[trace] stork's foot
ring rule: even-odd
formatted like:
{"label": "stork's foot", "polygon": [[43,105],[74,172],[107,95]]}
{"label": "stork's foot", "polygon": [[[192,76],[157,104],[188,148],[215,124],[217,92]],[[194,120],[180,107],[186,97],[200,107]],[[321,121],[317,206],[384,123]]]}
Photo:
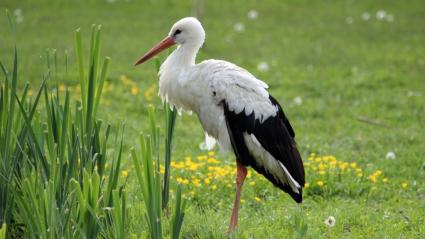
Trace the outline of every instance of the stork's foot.
{"label": "stork's foot", "polygon": [[246,177],[247,173],[247,168],[241,164],[240,164],[238,160],[237,161],[237,165],[236,184],[236,194],[233,207],[232,214],[228,231],[228,233],[230,233],[234,232],[237,226],[238,218],[238,212],[240,200],[240,195],[243,183]]}

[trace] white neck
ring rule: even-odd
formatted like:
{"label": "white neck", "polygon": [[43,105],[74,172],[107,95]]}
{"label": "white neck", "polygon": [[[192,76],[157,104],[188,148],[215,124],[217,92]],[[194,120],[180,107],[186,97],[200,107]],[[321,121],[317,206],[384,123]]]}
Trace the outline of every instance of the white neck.
{"label": "white neck", "polygon": [[191,103],[194,103],[187,100],[188,95],[184,93],[184,85],[192,78],[187,75],[187,73],[185,77],[180,74],[183,72],[188,73],[191,67],[195,66],[195,61],[198,50],[199,52],[199,48],[192,45],[180,45],[177,49],[173,51],[162,65],[159,73],[160,77],[159,84],[159,93],[163,100],[165,99],[168,100],[171,105],[174,105],[178,108],[182,108],[186,110],[193,110]]}
{"label": "white neck", "polygon": [[177,68],[191,66],[195,65],[195,62],[196,56],[200,48],[193,45],[179,45],[176,50],[174,50],[170,56],[166,60],[168,68]]}

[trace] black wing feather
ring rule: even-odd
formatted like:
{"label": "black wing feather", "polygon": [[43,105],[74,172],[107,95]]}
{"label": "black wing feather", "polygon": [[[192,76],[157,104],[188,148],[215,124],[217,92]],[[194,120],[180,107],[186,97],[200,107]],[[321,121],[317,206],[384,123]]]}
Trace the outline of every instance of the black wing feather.
{"label": "black wing feather", "polygon": [[294,131],[278,102],[272,96],[268,96],[273,105],[278,106],[278,113],[275,117],[270,117],[262,122],[255,118],[254,112],[247,116],[243,111],[237,114],[229,109],[227,102],[223,102],[224,111],[229,134],[232,146],[239,162],[246,166],[252,166],[258,172],[263,175],[276,186],[289,194],[297,202],[302,202],[302,188],[299,193],[295,193],[288,185],[283,184],[272,175],[267,172],[262,166],[258,165],[246,146],[244,138],[244,132],[254,135],[260,143],[273,157],[281,162],[286,168],[294,179],[303,187],[305,183],[305,178],[304,169],[301,157],[296,147],[296,144],[294,139],[295,135]]}

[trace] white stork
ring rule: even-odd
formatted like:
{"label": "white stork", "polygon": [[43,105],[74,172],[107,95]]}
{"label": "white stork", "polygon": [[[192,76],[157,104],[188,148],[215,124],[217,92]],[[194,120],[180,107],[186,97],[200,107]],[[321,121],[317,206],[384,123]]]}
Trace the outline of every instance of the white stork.
{"label": "white stork", "polygon": [[237,224],[241,188],[247,173],[247,166],[251,166],[276,186],[286,192],[299,204],[302,200],[302,191],[305,181],[303,164],[294,139],[295,134],[279,103],[267,92],[268,85],[244,69],[226,61],[218,60],[206,60],[198,64],[195,63],[195,58],[205,39],[205,32],[201,24],[196,18],[188,17],[180,20],[172,27],[167,37],[146,53],[135,65],[141,64],[165,49],[177,44],[177,47],[161,66],[159,73],[159,95],[173,106],[185,110],[195,112],[207,134],[218,140],[220,147],[225,150],[233,151],[236,157],[237,168],[236,183],[236,193],[230,222],[229,231],[233,231]]}

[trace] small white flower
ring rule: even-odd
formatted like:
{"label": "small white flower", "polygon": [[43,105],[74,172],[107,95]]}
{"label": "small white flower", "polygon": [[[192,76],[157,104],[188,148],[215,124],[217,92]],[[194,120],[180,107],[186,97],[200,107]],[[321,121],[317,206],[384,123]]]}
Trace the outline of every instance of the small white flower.
{"label": "small white flower", "polygon": [[376,18],[379,20],[383,20],[384,19],[386,15],[386,11],[384,10],[378,10],[376,14]]}
{"label": "small white flower", "polygon": [[250,10],[248,13],[248,18],[252,20],[254,20],[258,18],[258,12],[255,10]]}
{"label": "small white flower", "polygon": [[386,211],[385,210],[383,217],[383,219],[389,219],[390,218],[390,214]]}
{"label": "small white flower", "polygon": [[351,69],[352,74],[356,74],[360,71],[359,70],[357,66],[353,66]]}
{"label": "small white flower", "polygon": [[333,216],[329,216],[324,222],[328,227],[334,227],[336,222],[336,220]]}
{"label": "small white flower", "polygon": [[408,97],[420,97],[423,95],[419,92],[411,91],[408,91],[407,94]]}
{"label": "small white flower", "polygon": [[14,14],[15,16],[19,16],[22,15],[22,10],[19,8],[18,8],[14,10]]}
{"label": "small white flower", "polygon": [[24,18],[22,14],[22,10],[20,8],[16,8],[18,9],[15,9],[13,13],[14,13],[15,17],[15,21],[18,23],[19,23],[23,22]]}
{"label": "small white flower", "polygon": [[269,70],[269,64],[266,62],[261,62],[257,65],[257,69],[262,72],[265,72]]}
{"label": "small white flower", "polygon": [[236,23],[234,26],[234,30],[237,32],[242,32],[246,29],[245,28],[244,24],[240,23]]}
{"label": "small white flower", "polygon": [[388,160],[392,160],[396,159],[396,155],[395,152],[391,151],[389,153],[388,151],[385,158]]}
{"label": "small white flower", "polygon": [[385,20],[387,20],[389,22],[393,22],[394,20],[394,16],[390,14],[385,16]]}
{"label": "small white flower", "polygon": [[313,70],[313,66],[314,65],[311,64],[307,65],[307,69],[308,71],[312,71]]}
{"label": "small white flower", "polygon": [[364,12],[362,15],[362,19],[365,21],[368,21],[370,18],[371,17],[369,13],[368,12]]}
{"label": "small white flower", "polygon": [[300,105],[304,102],[303,101],[302,97],[298,96],[294,98],[293,101],[295,105]]}
{"label": "small white flower", "polygon": [[345,20],[347,24],[352,24],[354,21],[355,20],[351,17],[347,17]]}

